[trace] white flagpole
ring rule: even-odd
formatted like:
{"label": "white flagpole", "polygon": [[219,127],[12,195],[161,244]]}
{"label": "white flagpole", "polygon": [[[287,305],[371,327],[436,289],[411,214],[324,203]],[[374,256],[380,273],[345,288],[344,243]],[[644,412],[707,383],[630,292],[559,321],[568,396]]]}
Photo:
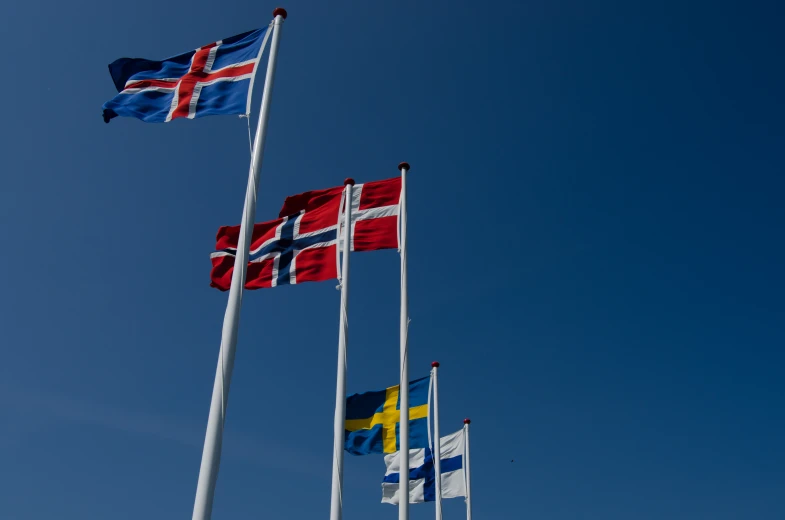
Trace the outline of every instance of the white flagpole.
{"label": "white flagpole", "polygon": [[249,176],[233,273],[223,325],[221,343],[217,367],[193,512],[192,520],[210,520],[221,455],[222,441],[230,385],[235,357],[241,305],[255,215],[257,191],[263,155],[281,28],[287,13],[283,8],[276,8],[273,12],[274,24],[268,64],[258,124],[254,141]]}
{"label": "white flagpole", "polygon": [[465,475],[466,495],[467,520],[471,520],[472,515],[471,498],[470,466],[470,455],[469,432],[471,420],[467,417],[464,421],[464,430],[465,452],[465,462],[464,467]]}
{"label": "white flagpole", "polygon": [[439,421],[438,402],[438,370],[440,366],[439,361],[433,361],[432,366],[433,396],[433,413],[434,435],[433,451],[435,474],[436,498],[436,502],[435,506],[436,512],[435,516],[437,520],[442,520],[442,496],[441,473],[441,469],[440,465],[441,457]]}
{"label": "white flagpole", "polygon": [[348,321],[349,259],[351,239],[351,224],[352,190],[355,181],[348,177],[345,181],[344,235],[343,244],[343,262],[342,266],[340,316],[337,373],[336,396],[334,422],[334,445],[330,520],[342,520],[342,492],[345,434],[346,380],[346,363],[348,336]]}
{"label": "white flagpole", "polygon": [[409,385],[408,362],[408,298],[407,289],[408,285],[407,270],[407,247],[406,175],[410,167],[408,163],[402,162],[398,167],[401,172],[401,186],[399,218],[400,222],[401,289],[400,336],[400,384],[399,388],[400,406],[399,441],[400,467],[400,481],[399,520],[409,520],[409,514]]}

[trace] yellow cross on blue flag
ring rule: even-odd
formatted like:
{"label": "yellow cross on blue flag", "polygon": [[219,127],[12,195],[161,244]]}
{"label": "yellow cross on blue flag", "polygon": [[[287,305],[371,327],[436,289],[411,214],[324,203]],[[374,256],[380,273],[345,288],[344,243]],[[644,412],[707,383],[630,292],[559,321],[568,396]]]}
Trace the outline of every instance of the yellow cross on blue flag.
{"label": "yellow cross on blue flag", "polygon": [[[399,384],[383,390],[351,395],[347,398],[346,407],[345,438],[345,450],[355,455],[363,455],[375,453],[393,453],[399,450],[399,433],[400,411]],[[429,376],[409,382],[409,417],[410,449],[426,448],[428,444]]]}

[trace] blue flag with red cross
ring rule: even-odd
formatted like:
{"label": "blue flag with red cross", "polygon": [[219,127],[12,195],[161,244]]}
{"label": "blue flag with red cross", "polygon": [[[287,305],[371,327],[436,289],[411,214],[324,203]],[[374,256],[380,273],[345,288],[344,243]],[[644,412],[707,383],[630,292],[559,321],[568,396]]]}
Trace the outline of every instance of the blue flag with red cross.
{"label": "blue flag with red cross", "polygon": [[210,115],[248,114],[254,76],[269,33],[268,27],[241,34],[203,46],[195,50],[159,61],[136,58],[121,58],[109,65],[109,70],[119,94],[103,105],[103,118],[107,123],[113,118],[119,116],[133,117],[146,122],[167,122],[179,118],[195,118]]}

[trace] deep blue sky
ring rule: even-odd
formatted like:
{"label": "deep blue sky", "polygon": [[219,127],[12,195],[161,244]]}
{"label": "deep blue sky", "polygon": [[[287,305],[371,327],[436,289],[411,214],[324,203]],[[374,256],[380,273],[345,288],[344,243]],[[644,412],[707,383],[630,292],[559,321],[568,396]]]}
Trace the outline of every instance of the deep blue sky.
{"label": "deep blue sky", "polygon": [[[411,375],[424,376],[434,358],[441,361],[442,428],[446,434],[472,416],[475,518],[565,520],[782,519],[785,515],[785,379],[785,243],[783,9],[781,2],[500,2],[289,2],[283,37],[256,220],[274,218],[285,195],[339,184],[347,175],[363,182],[395,176],[398,161],[411,162],[410,217]],[[0,26],[5,43],[2,95],[0,220],[5,235],[0,300],[0,517],[11,520],[157,519],[190,518],[227,294],[209,288],[210,255],[217,226],[239,223],[248,165],[246,123],[230,116],[155,125],[122,118],[104,125],[100,106],[115,92],[105,65],[122,56],[162,58],[268,23],[274,3],[236,1],[179,3],[34,0],[1,4]],[[250,292],[244,306],[214,518],[326,518],[328,514],[339,295],[331,282]],[[398,360],[398,256],[387,251],[352,256],[348,392],[378,389],[395,383]],[[383,460],[371,456],[346,458],[345,519],[397,519],[395,507],[379,504]],[[463,502],[445,502],[446,518],[463,518]],[[413,506],[412,520],[432,519],[433,505]]]}

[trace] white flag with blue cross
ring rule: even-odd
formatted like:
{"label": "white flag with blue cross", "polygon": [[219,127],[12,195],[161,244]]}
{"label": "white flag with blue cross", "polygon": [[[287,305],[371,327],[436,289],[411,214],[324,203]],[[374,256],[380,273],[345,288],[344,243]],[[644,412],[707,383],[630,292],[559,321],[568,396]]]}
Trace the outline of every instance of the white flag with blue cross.
{"label": "white flag with blue cross", "polygon": [[[463,466],[464,448],[464,430],[459,431],[441,438],[441,470],[442,498],[454,498],[466,496],[465,476]],[[435,472],[432,453],[429,448],[409,449],[409,503],[431,502],[436,500]],[[400,499],[399,489],[400,485],[400,464],[399,460],[400,452],[385,455],[385,462],[387,469],[382,485],[383,496],[382,503],[398,504]]]}

